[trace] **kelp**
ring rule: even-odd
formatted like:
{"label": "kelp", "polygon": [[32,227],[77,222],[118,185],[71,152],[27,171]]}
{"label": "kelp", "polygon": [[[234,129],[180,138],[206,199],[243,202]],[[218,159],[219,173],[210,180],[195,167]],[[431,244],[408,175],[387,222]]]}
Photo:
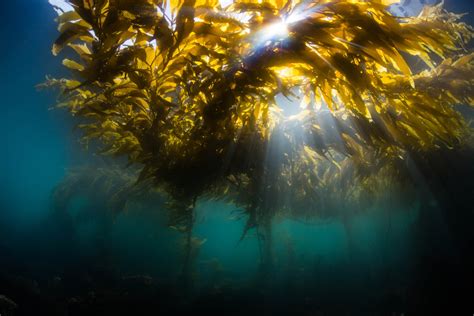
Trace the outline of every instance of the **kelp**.
{"label": "kelp", "polygon": [[[462,147],[471,130],[456,108],[457,104],[474,105],[472,90],[474,57],[466,48],[474,33],[471,27],[459,21],[460,16],[445,11],[441,5],[425,8],[418,17],[395,17],[388,10],[391,1],[378,0],[262,1],[236,1],[224,8],[216,0],[70,0],[74,11],[65,12],[58,17],[60,34],[51,51],[56,55],[69,48],[63,63],[71,72],[71,78],[50,79],[46,85],[59,86],[62,92],[60,104],[81,120],[79,126],[84,132],[83,141],[100,140],[103,154],[127,157],[130,163],[141,167],[138,182],[146,181],[166,192],[174,199],[175,228],[184,223],[186,232],[192,229],[194,203],[198,197],[226,198],[244,208],[248,217],[247,230],[266,222],[277,214],[300,218],[329,217],[335,215],[325,200],[338,201],[333,196],[351,203],[377,181],[377,175],[404,162],[411,153],[425,153],[442,148]],[[291,100],[299,113],[286,117],[277,99],[282,96]]]}
{"label": "kelp", "polygon": [[[142,212],[149,216],[155,216],[159,225],[167,221],[169,227],[184,234],[178,245],[183,251],[184,263],[180,274],[183,282],[190,282],[195,273],[194,266],[199,249],[206,240],[192,236],[192,229],[195,219],[194,209],[196,201],[190,201],[191,205],[175,199],[167,202],[163,192],[145,181],[137,181],[139,174],[136,168],[127,168],[118,164],[109,163],[98,166],[91,164],[69,169],[60,183],[54,189],[51,197],[53,213],[61,218],[67,217],[73,225],[78,225],[83,220],[96,219],[102,219],[103,225],[101,233],[107,233],[119,214],[128,213],[136,214]],[[76,198],[83,198],[87,200],[87,205],[80,208],[77,214],[70,214],[70,209]],[[186,288],[191,285],[183,283]]]}
{"label": "kelp", "polygon": [[136,179],[138,174],[136,170],[126,169],[117,165],[112,164],[105,166],[95,167],[88,165],[69,169],[59,184],[54,188],[51,198],[53,212],[67,212],[71,202],[76,198],[85,198],[92,203],[102,206],[95,211],[117,216],[127,210],[127,204],[136,201],[142,201],[148,199],[159,199],[161,193],[151,188],[143,183],[137,184]]}

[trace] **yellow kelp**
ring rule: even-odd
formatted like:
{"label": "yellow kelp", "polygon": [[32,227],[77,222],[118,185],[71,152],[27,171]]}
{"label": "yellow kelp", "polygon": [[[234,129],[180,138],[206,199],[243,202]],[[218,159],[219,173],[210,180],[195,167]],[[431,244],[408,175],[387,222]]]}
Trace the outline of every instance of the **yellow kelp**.
{"label": "yellow kelp", "polygon": [[[74,11],[64,13],[58,17],[60,35],[53,47],[53,54],[58,54],[66,47],[72,48],[78,57],[62,61],[74,75],[70,78],[49,81],[62,87],[64,100],[59,104],[85,120],[80,126],[85,131],[84,140],[99,139],[104,146],[103,153],[128,156],[130,162],[144,165],[139,179],[151,178],[176,198],[190,202],[203,195],[230,197],[250,211],[252,220],[297,205],[319,205],[320,193],[331,177],[348,179],[376,172],[384,161],[403,159],[406,152],[424,151],[460,145],[470,129],[454,107],[457,103],[474,105],[472,92],[474,56],[464,48],[474,35],[471,27],[459,21],[459,16],[445,11],[439,6],[425,8],[418,17],[408,18],[395,17],[388,10],[389,1],[376,0],[264,1],[235,1],[224,8],[215,0],[160,1],[156,0],[71,0]],[[289,98],[300,111],[289,117],[283,113],[277,101],[281,96]],[[421,61],[426,67],[413,67],[416,61]]]}

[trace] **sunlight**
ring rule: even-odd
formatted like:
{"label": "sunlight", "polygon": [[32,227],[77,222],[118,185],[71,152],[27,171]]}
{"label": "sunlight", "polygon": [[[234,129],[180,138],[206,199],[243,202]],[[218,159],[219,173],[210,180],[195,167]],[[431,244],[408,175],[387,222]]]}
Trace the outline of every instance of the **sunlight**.
{"label": "sunlight", "polygon": [[288,25],[285,20],[271,25],[266,28],[265,28],[264,32],[265,34],[268,39],[282,39],[287,37],[289,33],[288,29]]}
{"label": "sunlight", "polygon": [[299,7],[294,9],[291,13],[286,16],[282,16],[280,21],[275,23],[270,24],[262,29],[259,33],[257,43],[264,43],[270,40],[276,40],[278,41],[286,39],[290,34],[289,26],[305,19],[311,14],[318,10],[321,6],[316,6],[312,8],[305,8]]}
{"label": "sunlight", "polygon": [[49,0],[49,2],[53,7],[57,14],[61,14],[63,12],[72,11],[73,9],[73,8],[67,1],[63,0]]}
{"label": "sunlight", "polygon": [[226,8],[227,7],[233,3],[233,0],[219,0],[219,2],[222,8]]}
{"label": "sunlight", "polygon": [[275,23],[270,24],[264,27],[257,33],[255,37],[256,39],[254,45],[258,47],[262,45],[266,45],[270,41],[281,41],[285,39],[289,36],[288,24],[283,20],[282,21]]}

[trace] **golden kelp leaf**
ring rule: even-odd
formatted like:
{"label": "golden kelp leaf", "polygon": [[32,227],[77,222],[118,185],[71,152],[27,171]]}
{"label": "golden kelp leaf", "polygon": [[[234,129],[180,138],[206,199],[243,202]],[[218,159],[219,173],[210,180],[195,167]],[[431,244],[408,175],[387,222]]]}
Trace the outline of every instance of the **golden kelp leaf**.
{"label": "golden kelp leaf", "polygon": [[67,80],[65,86],[69,89],[74,89],[80,86],[81,84],[81,82],[74,80]]}
{"label": "golden kelp leaf", "polygon": [[91,53],[92,54],[89,48],[86,44],[68,44],[82,59],[90,57]]}
{"label": "golden kelp leaf", "polygon": [[63,49],[65,45],[81,37],[92,37],[89,32],[88,28],[77,24],[69,23],[64,27],[61,34],[58,38],[53,45],[52,52],[55,56]]}
{"label": "golden kelp leaf", "polygon": [[68,59],[64,59],[63,61],[63,65],[69,68],[69,69],[82,71],[83,69],[84,71],[84,66],[80,64],[75,61]]}
{"label": "golden kelp leaf", "polygon": [[72,22],[77,21],[81,19],[80,15],[75,11],[69,11],[63,13],[57,17],[56,22],[60,25],[67,22]]}
{"label": "golden kelp leaf", "polygon": [[380,0],[380,3],[387,6],[397,3],[400,3],[400,0]]}

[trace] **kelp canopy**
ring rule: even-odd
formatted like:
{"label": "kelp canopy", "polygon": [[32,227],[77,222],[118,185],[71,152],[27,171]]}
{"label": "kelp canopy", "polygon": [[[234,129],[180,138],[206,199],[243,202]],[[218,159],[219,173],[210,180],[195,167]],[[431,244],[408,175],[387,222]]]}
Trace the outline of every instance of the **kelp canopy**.
{"label": "kelp canopy", "polygon": [[[138,180],[150,179],[183,206],[183,220],[196,197],[230,198],[249,213],[249,228],[279,212],[292,216],[301,216],[300,209],[311,210],[310,216],[329,216],[321,202],[328,194],[337,197],[346,189],[361,184],[357,192],[371,186],[370,175],[398,164],[411,152],[427,152],[437,148],[461,145],[470,128],[454,106],[458,104],[474,105],[473,90],[474,55],[465,48],[473,35],[472,27],[458,21],[460,16],[445,11],[441,6],[426,7],[418,17],[395,17],[388,11],[390,2],[385,0],[322,0],[318,1],[238,0],[224,7],[216,0],[70,0],[73,11],[62,13],[58,18],[60,34],[51,51],[56,55],[68,46],[77,54],[62,61],[72,72],[71,78],[49,80],[49,84],[61,86],[63,99],[59,105],[67,108],[75,116],[83,118],[79,126],[84,132],[84,142],[99,139],[105,154],[126,155],[130,162],[143,167]],[[286,115],[279,100],[290,99],[293,115]]]}

